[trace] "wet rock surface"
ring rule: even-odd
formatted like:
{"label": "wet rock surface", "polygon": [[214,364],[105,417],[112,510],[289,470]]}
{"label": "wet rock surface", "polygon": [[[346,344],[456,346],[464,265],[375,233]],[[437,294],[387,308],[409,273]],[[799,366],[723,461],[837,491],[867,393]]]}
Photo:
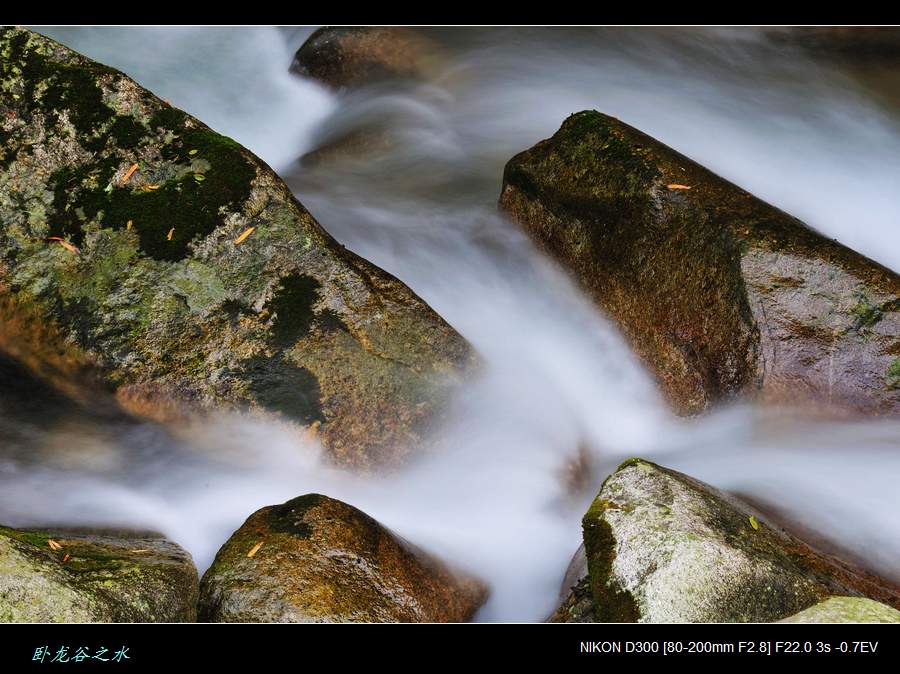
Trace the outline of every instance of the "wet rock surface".
{"label": "wet rock surface", "polygon": [[422,76],[429,68],[429,63],[437,57],[437,46],[433,41],[414,28],[400,27],[346,27],[330,26],[316,30],[297,51],[290,70],[296,74],[316,79],[335,89],[351,88],[389,79],[415,79]]}
{"label": "wet rock surface", "polygon": [[562,263],[605,312],[616,320],[639,355],[655,374],[666,396],[680,413],[698,413],[716,402],[754,393],[771,402],[803,403],[839,413],[896,414],[900,407],[900,276],[815,231],[630,126],[598,112],[586,111],[571,116],[553,137],[514,157],[506,166],[500,205],[552,256]]}
{"label": "wet rock surface", "polygon": [[472,357],[465,341],[401,282],[343,248],[322,229],[271,170],[243,147],[154,96],[122,73],[89,60],[48,39],[23,29],[3,28],[0,35],[0,294],[16,316],[29,315],[41,334],[54,332],[67,351],[65,358],[95,369],[100,382],[127,404],[151,416],[155,410],[249,409],[278,415],[315,429],[335,462],[364,469],[398,464],[424,438]]}
{"label": "wet rock surface", "polygon": [[461,622],[469,620],[487,596],[486,588],[474,578],[452,572],[441,563],[402,540],[366,514],[343,502],[312,493],[276,506],[265,507],[250,516],[219,551],[214,562],[201,581],[200,621],[219,622]]}
{"label": "wet rock surface", "polygon": [[13,529],[0,526],[0,622],[190,622],[197,619],[198,577],[191,556],[177,545],[156,534],[130,531],[79,529]]}
{"label": "wet rock surface", "polygon": [[558,622],[768,622],[791,616],[835,595],[867,597],[897,608],[900,604],[900,589],[890,582],[813,549],[790,534],[767,523],[759,513],[722,492],[685,475],[639,459],[628,460],[608,478],[583,520],[588,575],[580,579],[550,620]]}
{"label": "wet rock surface", "polygon": [[833,597],[780,621],[786,623],[900,623],[900,611],[887,605],[864,598],[854,597]]}

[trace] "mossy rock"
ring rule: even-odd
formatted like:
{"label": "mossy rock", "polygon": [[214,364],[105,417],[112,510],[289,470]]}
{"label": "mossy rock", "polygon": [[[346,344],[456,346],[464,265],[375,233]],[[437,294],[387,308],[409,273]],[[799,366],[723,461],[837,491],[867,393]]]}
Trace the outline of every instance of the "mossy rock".
{"label": "mossy rock", "polygon": [[[582,521],[588,572],[553,618],[561,621],[572,606],[580,616],[589,616],[598,622],[772,622],[791,616],[834,595],[866,597],[900,608],[900,587],[814,549],[768,521],[758,512],[720,491],[693,478],[637,458],[624,463],[608,478]],[[592,616],[582,601],[586,584],[593,598]]]}
{"label": "mossy rock", "polygon": [[276,506],[264,507],[249,517],[218,552],[214,562],[201,581],[200,620],[214,622],[462,622],[470,619],[486,597],[485,585],[470,576],[449,570],[446,566],[399,538],[366,514],[349,505],[321,495],[309,494]]}
{"label": "mossy rock", "polygon": [[316,30],[296,52],[291,68],[294,73],[316,79],[335,89],[353,88],[387,79],[418,79],[430,70],[438,57],[438,46],[420,30],[406,27],[339,27],[331,26]]}
{"label": "mossy rock", "polygon": [[0,622],[191,622],[197,620],[198,574],[189,554],[180,547],[156,534],[115,530],[59,529],[41,530],[0,527]]}
{"label": "mossy rock", "polygon": [[605,313],[618,323],[677,411],[687,414],[702,412],[714,403],[752,394],[772,403],[808,404],[829,413],[898,414],[900,394],[892,367],[900,352],[900,276],[826,237],[623,122],[591,110],[571,115],[553,137],[512,158],[506,166],[500,204],[544,250],[566,267]]}
{"label": "mossy rock", "polygon": [[780,621],[784,623],[900,623],[900,611],[881,603],[868,599],[856,597],[833,597]]}
{"label": "mossy rock", "polygon": [[[50,335],[128,404],[151,416],[154,409],[236,409],[276,415],[316,430],[334,462],[365,469],[395,465],[424,440],[472,359],[468,344],[405,285],[337,244],[295,199],[278,175],[246,149],[151,94],[120,72],[91,61],[32,31],[3,27],[0,36],[0,299],[40,328],[20,331],[18,343],[39,346]],[[16,338],[0,331],[0,350]],[[23,361],[41,360],[17,355]]]}

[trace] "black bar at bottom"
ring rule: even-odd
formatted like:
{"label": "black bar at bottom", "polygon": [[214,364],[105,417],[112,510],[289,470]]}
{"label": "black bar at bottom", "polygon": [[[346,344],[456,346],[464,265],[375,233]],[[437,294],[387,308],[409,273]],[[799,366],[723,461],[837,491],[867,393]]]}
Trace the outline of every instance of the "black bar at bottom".
{"label": "black bar at bottom", "polygon": [[714,658],[718,660],[771,658],[801,660],[829,658],[883,663],[898,659],[898,625],[827,624],[669,625],[577,624],[569,625],[509,624],[425,625],[230,625],[195,624],[137,625],[121,624],[81,625],[0,625],[0,641],[6,671],[19,671],[31,667],[46,670],[139,671],[177,665],[192,665],[258,668],[279,665],[309,665],[336,657],[341,665],[399,661],[422,665],[457,662],[482,665],[485,660],[533,665],[538,662],[596,665],[607,659]]}

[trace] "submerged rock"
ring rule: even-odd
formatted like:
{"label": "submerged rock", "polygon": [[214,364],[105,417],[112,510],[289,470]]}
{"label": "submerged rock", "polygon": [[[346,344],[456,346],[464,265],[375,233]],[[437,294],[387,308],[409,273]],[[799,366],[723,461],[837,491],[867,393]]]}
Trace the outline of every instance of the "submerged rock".
{"label": "submerged rock", "polygon": [[190,555],[178,546],[156,534],[124,531],[75,529],[55,530],[12,529],[0,526],[0,622],[189,622],[197,620],[198,576]]}
{"label": "submerged rock", "polygon": [[625,462],[608,478],[583,520],[588,576],[579,580],[551,620],[562,622],[585,621],[610,622],[766,622],[783,619],[834,595],[866,596],[900,608],[900,587],[813,549],[786,532],[767,523],[759,513],[722,492],[685,475],[636,458]]}
{"label": "submerged rock", "polygon": [[89,60],[48,39],[22,28],[0,29],[0,295],[15,297],[16,312],[34,316],[42,329],[57,334],[76,360],[88,363],[123,402],[143,412],[229,407],[274,413],[315,429],[336,462],[364,468],[396,464],[420,442],[471,360],[468,344],[400,281],[343,248],[322,229],[270,168],[241,146],[152,95],[122,73]]}
{"label": "submerged rock", "polygon": [[506,166],[500,204],[547,252],[567,267],[600,307],[618,322],[632,345],[657,378],[670,401],[681,413],[697,413],[718,401],[758,392],[767,400],[809,403],[829,409],[895,415],[900,409],[900,276],[809,228],[800,221],[763,202],[636,129],[601,113],[589,111],[572,115],[551,138],[514,157]]}
{"label": "submerged rock", "polygon": [[296,52],[291,68],[294,73],[316,79],[335,89],[356,87],[387,79],[415,79],[421,77],[428,69],[436,57],[436,45],[419,31],[406,27],[332,27],[317,29]]}
{"label": "submerged rock", "polygon": [[881,603],[868,599],[856,597],[833,597],[780,621],[786,623],[900,623],[900,611]]}
{"label": "submerged rock", "polygon": [[201,581],[200,620],[215,622],[461,622],[469,620],[486,597],[486,588],[472,577],[456,574],[434,559],[404,541],[364,513],[345,503],[312,493],[276,506],[264,507],[249,517],[224,545]]}

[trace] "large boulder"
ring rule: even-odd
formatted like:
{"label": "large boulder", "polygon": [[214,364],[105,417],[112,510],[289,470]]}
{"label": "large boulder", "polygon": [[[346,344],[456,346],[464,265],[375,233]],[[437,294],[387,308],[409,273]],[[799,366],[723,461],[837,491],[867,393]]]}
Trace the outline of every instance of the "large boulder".
{"label": "large boulder", "polygon": [[112,530],[37,530],[0,527],[0,622],[189,622],[197,620],[198,576],[190,555],[175,544],[155,534]]}
{"label": "large boulder", "polygon": [[768,523],[761,514],[726,494],[688,476],[639,459],[626,461],[608,478],[583,519],[585,552],[588,574],[576,583],[571,594],[550,620],[565,622],[768,622],[783,619],[835,595],[866,597],[900,608],[900,587],[812,548],[781,529]]}
{"label": "large boulder", "polygon": [[241,146],[151,94],[122,73],[86,59],[51,40],[21,28],[3,28],[0,39],[0,295],[15,297],[15,311],[36,317],[41,329],[55,334],[125,402],[147,414],[151,409],[249,408],[278,415],[316,430],[334,461],[363,468],[396,464],[422,440],[471,358],[468,344],[403,283],[343,248],[322,229],[269,167]]}
{"label": "large boulder", "polygon": [[449,570],[443,564],[407,543],[360,510],[325,496],[309,494],[276,506],[264,507],[249,517],[224,545],[201,581],[200,620],[215,622],[461,622],[469,620],[486,597],[486,588],[472,577]]}
{"label": "large boulder", "polygon": [[417,79],[423,76],[432,66],[437,56],[437,45],[415,28],[403,27],[350,27],[328,26],[315,31],[297,51],[291,66],[291,72],[318,80],[335,89],[353,88],[387,79]]}
{"label": "large boulder", "polygon": [[884,604],[863,598],[855,597],[833,597],[780,621],[784,623],[900,623],[900,611]]}
{"label": "large boulder", "polygon": [[900,402],[900,276],[828,238],[630,126],[596,111],[572,114],[553,137],[512,158],[505,168],[500,205],[551,255],[563,264],[606,313],[616,320],[677,410],[685,414],[703,411],[714,402],[756,392],[765,400],[807,403],[830,412],[897,414]]}

